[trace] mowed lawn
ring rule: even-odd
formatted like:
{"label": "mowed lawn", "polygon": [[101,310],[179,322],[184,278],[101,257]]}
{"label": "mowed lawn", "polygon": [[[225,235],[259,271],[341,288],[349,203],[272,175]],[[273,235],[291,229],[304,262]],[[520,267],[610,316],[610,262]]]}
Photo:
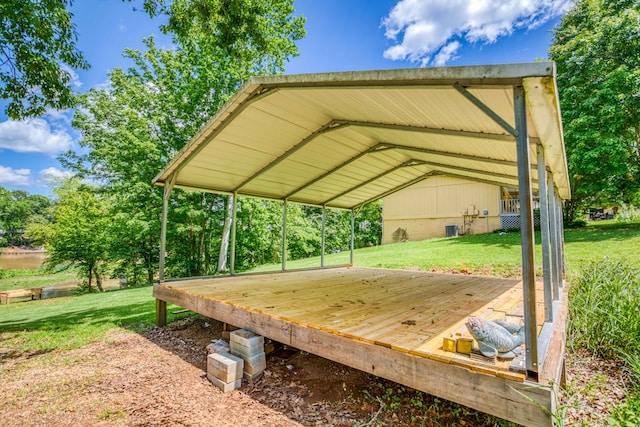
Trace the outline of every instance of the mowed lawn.
{"label": "mowed lawn", "polygon": [[[4,351],[22,353],[47,352],[57,349],[70,349],[101,339],[108,330],[115,327],[125,327],[138,331],[151,327],[155,320],[155,302],[151,294],[151,287],[125,289],[97,294],[90,294],[25,302],[18,302],[0,306],[0,348]],[[480,235],[393,244],[356,250],[354,260],[355,266],[393,268],[417,268],[422,270],[453,271],[511,277],[517,277],[520,270],[520,235],[516,233],[499,234],[492,233]],[[626,260],[629,264],[640,264],[640,224],[622,224],[614,222],[601,222],[583,229],[566,230],[565,237],[566,267],[569,277],[587,261],[607,257]],[[320,266],[320,257],[288,262],[287,269]],[[349,263],[349,254],[343,252],[325,256],[325,265]],[[169,307],[169,322],[186,314],[171,314],[177,307]],[[281,265],[270,265],[256,270],[277,270]],[[537,264],[541,264],[540,247],[538,243],[536,257]]]}
{"label": "mowed lawn", "polygon": [[[515,232],[505,234],[495,233],[426,240],[417,242],[406,242],[354,250],[354,265],[362,267],[401,268],[415,268],[423,270],[451,271],[492,275],[502,277],[516,277],[520,274],[521,258],[520,234]],[[640,265],[640,223],[622,223],[601,221],[581,229],[569,229],[565,231],[565,264],[568,276],[577,271],[585,262],[606,257],[629,260]],[[315,267],[320,265],[320,256],[306,259],[286,262],[287,269]],[[349,253],[325,255],[325,265],[345,264],[349,262]],[[536,254],[535,255],[538,274],[542,271],[540,233],[536,232]],[[267,271],[280,269],[280,264],[261,266],[253,271]]]}

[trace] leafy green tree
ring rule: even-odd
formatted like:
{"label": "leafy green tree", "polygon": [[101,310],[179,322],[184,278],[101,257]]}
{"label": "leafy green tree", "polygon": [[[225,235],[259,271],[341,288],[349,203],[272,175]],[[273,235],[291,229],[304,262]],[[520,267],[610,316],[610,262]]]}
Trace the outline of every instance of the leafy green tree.
{"label": "leafy green tree", "polygon": [[21,245],[27,245],[31,243],[24,234],[25,229],[29,223],[35,220],[42,221],[47,219],[48,211],[51,205],[51,201],[45,196],[34,194],[30,194],[20,190],[10,191],[0,186],[0,229],[3,235],[3,244],[20,246]]}
{"label": "leafy green tree", "polygon": [[150,16],[165,15],[169,21],[160,28],[165,32],[173,34],[179,44],[185,47],[192,44],[194,40],[199,48],[211,52],[216,52],[216,57],[242,61],[243,65],[240,69],[251,63],[246,70],[266,74],[273,74],[283,71],[286,60],[292,55],[297,55],[296,41],[304,37],[304,17],[293,17],[294,8],[291,0],[145,0],[144,7]]}
{"label": "leafy green tree", "polygon": [[[42,114],[48,108],[65,109],[76,105],[72,87],[72,69],[88,69],[89,65],[76,45],[77,36],[69,9],[74,0],[3,0],[0,5],[0,98],[9,100],[5,113],[14,120]],[[228,57],[256,64],[260,68],[275,72],[282,68],[288,55],[296,51],[294,42],[303,36],[303,18],[291,16],[293,9],[292,0],[144,0],[144,9],[150,16],[165,15],[169,22],[161,27],[164,32],[173,34],[185,45],[196,37],[200,39],[199,44],[205,41],[224,49]],[[285,37],[273,37],[276,32]]]}
{"label": "leafy green tree", "polygon": [[[216,12],[194,22],[180,26],[182,33],[173,38],[177,48],[170,50],[158,49],[152,37],[146,40],[146,52],[126,50],[125,55],[135,63],[129,70],[114,69],[109,75],[111,84],[109,89],[93,89],[81,98],[83,109],[76,113],[73,124],[83,135],[80,144],[86,151],[81,154],[70,152],[63,156],[63,162],[82,176],[95,179],[114,200],[112,218],[120,224],[116,229],[125,239],[115,252],[124,273],[138,277],[140,262],[144,260],[147,280],[151,281],[157,262],[162,196],[161,190],[151,186],[151,181],[167,162],[223,104],[247,78],[254,74],[267,74],[282,70],[286,59],[297,53],[294,42],[302,35],[302,20],[290,18],[291,1],[267,1],[271,9],[256,9],[250,0],[224,1],[203,0],[191,2],[178,1],[171,3],[171,7],[201,5],[210,5]],[[174,276],[210,274],[217,268],[219,238],[224,222],[224,197],[173,190],[169,217],[167,273]],[[177,13],[162,2],[150,2],[158,6],[161,13]],[[224,37],[231,28],[235,28],[233,46]],[[254,24],[259,26],[261,43],[254,42]],[[246,15],[246,10],[265,11],[263,16]]]}
{"label": "leafy green tree", "polygon": [[75,27],[71,20],[72,16],[67,8],[72,4],[72,0],[3,0],[0,4],[0,98],[10,100],[6,108],[7,115],[14,119],[40,115],[49,107],[56,109],[64,109],[75,105],[70,86],[72,82],[71,69],[88,69],[88,64],[76,46]]}
{"label": "leafy green tree", "polygon": [[636,0],[583,0],[576,3],[574,8],[568,12],[554,32],[554,39],[549,54],[558,66],[558,82],[565,133],[565,138],[572,191],[572,199],[567,206],[565,213],[567,220],[572,220],[580,209],[595,204],[638,202],[638,189],[640,185],[640,69],[640,3]]}
{"label": "leafy green tree", "polygon": [[359,248],[371,246],[376,246],[381,244],[382,232],[382,201],[378,200],[364,205],[357,213],[355,219],[355,246]]}
{"label": "leafy green tree", "polygon": [[53,222],[49,224],[35,224],[29,229],[29,234],[46,242],[45,246],[49,253],[46,263],[49,268],[62,268],[77,267],[82,278],[87,278],[88,290],[92,289],[94,280],[99,291],[103,292],[102,281],[108,259],[108,251],[110,244],[110,236],[109,201],[103,196],[96,192],[96,188],[83,183],[79,180],[73,178],[68,180],[60,187],[55,190],[57,197],[56,203],[52,210]]}

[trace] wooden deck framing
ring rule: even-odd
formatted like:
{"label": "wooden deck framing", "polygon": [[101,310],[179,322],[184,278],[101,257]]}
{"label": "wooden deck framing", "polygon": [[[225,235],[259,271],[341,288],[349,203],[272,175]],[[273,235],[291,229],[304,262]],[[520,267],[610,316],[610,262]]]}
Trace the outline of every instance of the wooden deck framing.
{"label": "wooden deck framing", "polygon": [[[518,322],[522,316],[522,284],[517,280],[399,270],[356,268],[337,268],[270,274],[168,281],[155,286],[153,293],[159,301],[169,302],[221,321],[244,328],[291,346],[467,406],[525,425],[551,425],[551,418],[539,405],[553,411],[555,407],[555,385],[559,381],[564,353],[564,315],[559,315],[552,326],[541,376],[538,383],[527,380],[525,373],[509,371],[509,362],[484,362],[473,360],[467,355],[443,351],[443,337],[468,335],[464,323],[470,315],[490,319],[506,318]],[[544,309],[538,308],[537,330],[542,331],[544,321]],[[560,314],[565,303],[560,300]]]}

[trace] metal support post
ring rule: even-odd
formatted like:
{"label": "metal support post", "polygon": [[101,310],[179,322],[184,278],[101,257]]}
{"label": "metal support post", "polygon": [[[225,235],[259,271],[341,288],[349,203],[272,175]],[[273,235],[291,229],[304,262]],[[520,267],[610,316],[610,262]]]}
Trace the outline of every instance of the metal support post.
{"label": "metal support post", "polygon": [[551,264],[550,241],[549,210],[547,182],[547,176],[544,151],[542,145],[537,144],[537,162],[538,184],[538,191],[540,203],[540,223],[543,267],[544,301],[544,306],[545,322],[549,322],[553,321],[553,301]]}
{"label": "metal support post", "polygon": [[165,268],[166,246],[167,221],[168,215],[168,198],[169,200],[168,187],[165,185],[164,189],[162,210],[161,223],[160,249],[159,258],[159,282],[162,283],[165,278]]}
{"label": "metal support post", "polygon": [[281,268],[282,271],[286,271],[286,259],[287,237],[286,229],[287,217],[287,202],[286,199],[283,203],[283,210],[282,231],[282,235]]}
{"label": "metal support post", "polygon": [[354,259],[354,255],[355,233],[355,214],[354,210],[351,210],[351,229],[350,250],[350,265],[353,265]]}
{"label": "metal support post", "polygon": [[554,300],[559,300],[559,290],[561,279],[561,275],[559,241],[560,236],[559,231],[558,221],[562,221],[558,214],[558,210],[555,186],[551,176],[548,177],[548,190],[551,219],[550,220],[551,249],[552,257],[552,272],[553,294]]}
{"label": "metal support post", "polygon": [[562,284],[566,273],[565,269],[564,244],[564,227],[562,205],[562,201],[557,194],[557,200],[559,216],[560,219],[558,224],[559,226],[559,245],[560,255],[559,253],[560,269],[561,274],[560,277],[560,283]]}
{"label": "metal support post", "polygon": [[[160,248],[159,261],[159,283],[163,282],[165,278],[166,241],[169,201],[177,176],[175,172],[170,178],[169,182],[165,184],[163,194],[163,200],[161,222]],[[162,326],[166,325],[167,313],[167,302],[156,298],[156,323],[158,326]]]}
{"label": "metal support post", "polygon": [[232,277],[235,273],[235,256],[236,244],[237,236],[236,238],[237,228],[237,193],[234,193],[228,197],[232,197],[232,211],[231,238],[230,259],[229,270]]}
{"label": "metal support post", "polygon": [[524,90],[522,86],[515,86],[514,91],[514,103],[515,121],[517,134],[516,139],[520,206],[520,217],[522,264],[523,297],[525,328],[526,362],[526,368],[530,376],[537,380],[538,367],[538,351],[536,318],[536,302],[534,250],[534,231],[530,161],[526,106]]}
{"label": "metal support post", "polygon": [[322,214],[321,235],[321,267],[324,267],[325,244],[325,240],[326,220],[326,206],[322,206]]}

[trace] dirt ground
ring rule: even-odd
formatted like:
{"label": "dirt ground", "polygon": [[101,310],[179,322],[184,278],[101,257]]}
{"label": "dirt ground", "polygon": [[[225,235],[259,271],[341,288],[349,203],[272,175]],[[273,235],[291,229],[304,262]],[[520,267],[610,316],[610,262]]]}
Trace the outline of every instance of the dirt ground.
{"label": "dirt ground", "polygon": [[[505,425],[501,420],[294,349],[283,348],[267,356],[267,368],[262,378],[235,391],[223,393],[206,380],[206,345],[221,337],[222,325],[212,319],[188,318],[173,323],[163,328],[153,328],[142,334],[116,328],[99,342],[71,351],[56,351],[46,354],[16,354],[1,346],[4,337],[0,336],[0,425],[5,426],[220,426],[371,426],[377,425],[436,426],[484,426]],[[574,407],[568,411],[569,424],[588,419],[596,425],[612,406],[624,398],[624,378],[618,366],[582,358],[569,359],[568,377],[571,390],[580,392],[562,403]]]}

